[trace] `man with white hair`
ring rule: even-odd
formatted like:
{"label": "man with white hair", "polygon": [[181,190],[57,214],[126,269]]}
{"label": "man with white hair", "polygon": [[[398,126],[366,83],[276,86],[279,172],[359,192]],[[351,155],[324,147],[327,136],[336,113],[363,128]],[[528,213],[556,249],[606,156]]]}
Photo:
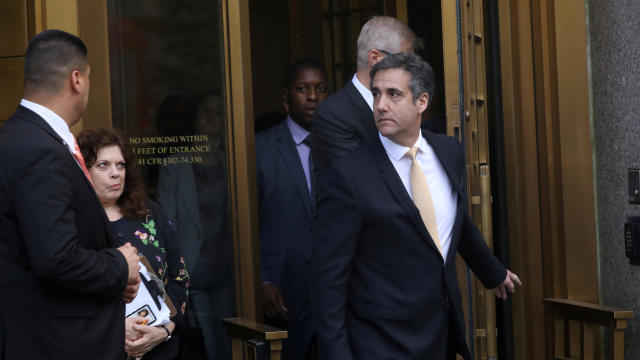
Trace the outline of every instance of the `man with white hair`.
{"label": "man with white hair", "polygon": [[377,130],[373,117],[373,97],[369,88],[370,84],[369,74],[373,66],[388,55],[398,53],[411,53],[417,48],[422,46],[421,41],[407,25],[392,17],[381,16],[370,19],[362,28],[357,41],[357,71],[342,89],[331,95],[318,106],[313,119],[312,142],[312,156],[314,164],[313,183],[320,176],[321,172],[332,163],[348,154],[366,140],[377,136]]}

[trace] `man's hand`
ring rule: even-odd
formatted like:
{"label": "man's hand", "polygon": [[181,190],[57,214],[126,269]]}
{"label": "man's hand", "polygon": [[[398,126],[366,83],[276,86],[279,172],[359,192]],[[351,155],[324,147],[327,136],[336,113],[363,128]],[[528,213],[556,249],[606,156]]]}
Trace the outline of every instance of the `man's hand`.
{"label": "man's hand", "polygon": [[272,320],[283,321],[288,321],[288,309],[286,308],[284,300],[282,294],[278,288],[272,283],[263,283],[262,286],[264,301],[265,313],[267,317]]}
{"label": "man's hand", "polygon": [[138,278],[137,282],[133,284],[127,284],[122,294],[123,298],[124,303],[130,303],[134,300],[137,295],[137,294],[139,287],[140,282],[140,278]]}
{"label": "man's hand", "polygon": [[122,246],[117,248],[122,254],[127,262],[128,266],[128,278],[127,285],[123,293],[123,298],[124,302],[129,303],[136,297],[140,282],[141,281],[139,272],[140,268],[139,263],[139,258],[137,249],[130,244],[131,243],[127,243]]}
{"label": "man's hand", "polygon": [[125,319],[125,339],[132,341],[136,340],[142,337],[143,335],[142,333],[134,329],[133,325],[138,324],[143,325],[148,321],[145,318],[136,316],[131,316],[126,318]]}
{"label": "man's hand", "polygon": [[505,279],[496,289],[495,287],[496,296],[501,299],[506,300],[507,298],[507,288],[510,293],[514,293],[515,289],[515,285],[522,286],[521,282],[517,275],[508,270],[507,269],[507,274]]}
{"label": "man's hand", "polygon": [[135,340],[130,340],[125,338],[125,352],[131,356],[138,358],[143,358],[144,355],[156,346],[165,340],[167,336],[166,332],[161,326],[151,326],[140,324],[133,324],[133,330],[139,332],[142,336]]}
{"label": "man's hand", "polygon": [[138,255],[138,250],[128,242],[125,244],[117,248],[122,254],[127,262],[128,266],[128,284],[136,283],[134,282],[139,281],[139,273],[140,267],[138,263],[140,259]]}

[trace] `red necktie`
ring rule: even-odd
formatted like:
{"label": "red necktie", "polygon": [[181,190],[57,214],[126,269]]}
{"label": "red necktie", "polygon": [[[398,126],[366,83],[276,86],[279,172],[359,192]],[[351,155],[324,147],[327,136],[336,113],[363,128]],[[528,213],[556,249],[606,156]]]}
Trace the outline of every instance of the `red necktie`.
{"label": "red necktie", "polygon": [[80,166],[85,175],[91,184],[93,185],[88,171],[86,167],[85,162],[79,147],[77,143],[74,138],[75,150],[73,153],[73,155],[76,160]]}

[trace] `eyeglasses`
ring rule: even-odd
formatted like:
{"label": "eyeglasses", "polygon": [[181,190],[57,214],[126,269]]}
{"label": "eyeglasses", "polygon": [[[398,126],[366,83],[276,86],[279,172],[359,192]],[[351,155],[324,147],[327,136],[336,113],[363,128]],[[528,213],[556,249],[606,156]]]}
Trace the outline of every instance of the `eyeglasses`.
{"label": "eyeglasses", "polygon": [[385,50],[375,48],[370,50],[375,50],[384,54],[388,56],[391,55],[392,55],[394,54]]}

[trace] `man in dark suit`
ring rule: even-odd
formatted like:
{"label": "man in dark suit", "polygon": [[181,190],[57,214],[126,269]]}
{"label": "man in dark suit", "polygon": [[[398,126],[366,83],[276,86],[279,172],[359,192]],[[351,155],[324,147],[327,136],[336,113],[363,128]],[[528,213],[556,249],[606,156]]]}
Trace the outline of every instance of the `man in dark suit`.
{"label": "man in dark suit", "polygon": [[309,298],[310,284],[311,234],[313,211],[310,195],[310,177],[309,140],[312,116],[318,103],[328,96],[327,75],[323,65],[311,59],[303,59],[289,66],[287,73],[286,86],[283,90],[283,105],[288,115],[285,121],[258,134],[256,138],[256,157],[259,197],[259,214],[263,288],[265,312],[269,323],[289,329],[289,337],[284,346],[284,359],[296,360],[309,358],[313,335]]}
{"label": "man in dark suit", "polygon": [[85,166],[69,127],[79,120],[87,104],[89,88],[89,69],[86,46],[76,36],[57,30],[49,30],[35,36],[28,46],[25,59],[25,81],[24,96],[16,112],[0,130],[0,294],[0,352],[1,359],[116,359],[124,357],[124,301],[130,302],[136,296],[139,280],[137,250],[129,244],[114,250],[107,226],[107,218],[88,178]]}
{"label": "man in dark suit", "polygon": [[486,245],[466,210],[461,181],[464,175],[464,155],[462,147],[455,139],[420,130],[421,113],[426,109],[433,89],[433,74],[430,66],[415,54],[396,54],[387,57],[375,65],[371,73],[376,126],[379,130],[378,135],[327,169],[320,182],[317,213],[313,234],[313,271],[312,302],[320,359],[427,359],[434,360],[455,359],[455,353],[462,354],[465,359],[472,358],[465,344],[463,314],[455,270],[455,253],[459,252],[487,288],[496,288],[497,297],[506,298],[506,291],[513,291],[517,276],[504,268]]}
{"label": "man in dark suit", "polygon": [[314,178],[333,162],[341,158],[356,148],[364,141],[377,136],[377,130],[374,122],[372,109],[373,99],[369,87],[370,81],[369,74],[373,65],[391,53],[410,53],[422,46],[421,41],[403,22],[391,17],[382,16],[372,18],[362,28],[357,41],[357,72],[340,90],[330,96],[319,106],[314,116],[312,151],[314,162]]}

